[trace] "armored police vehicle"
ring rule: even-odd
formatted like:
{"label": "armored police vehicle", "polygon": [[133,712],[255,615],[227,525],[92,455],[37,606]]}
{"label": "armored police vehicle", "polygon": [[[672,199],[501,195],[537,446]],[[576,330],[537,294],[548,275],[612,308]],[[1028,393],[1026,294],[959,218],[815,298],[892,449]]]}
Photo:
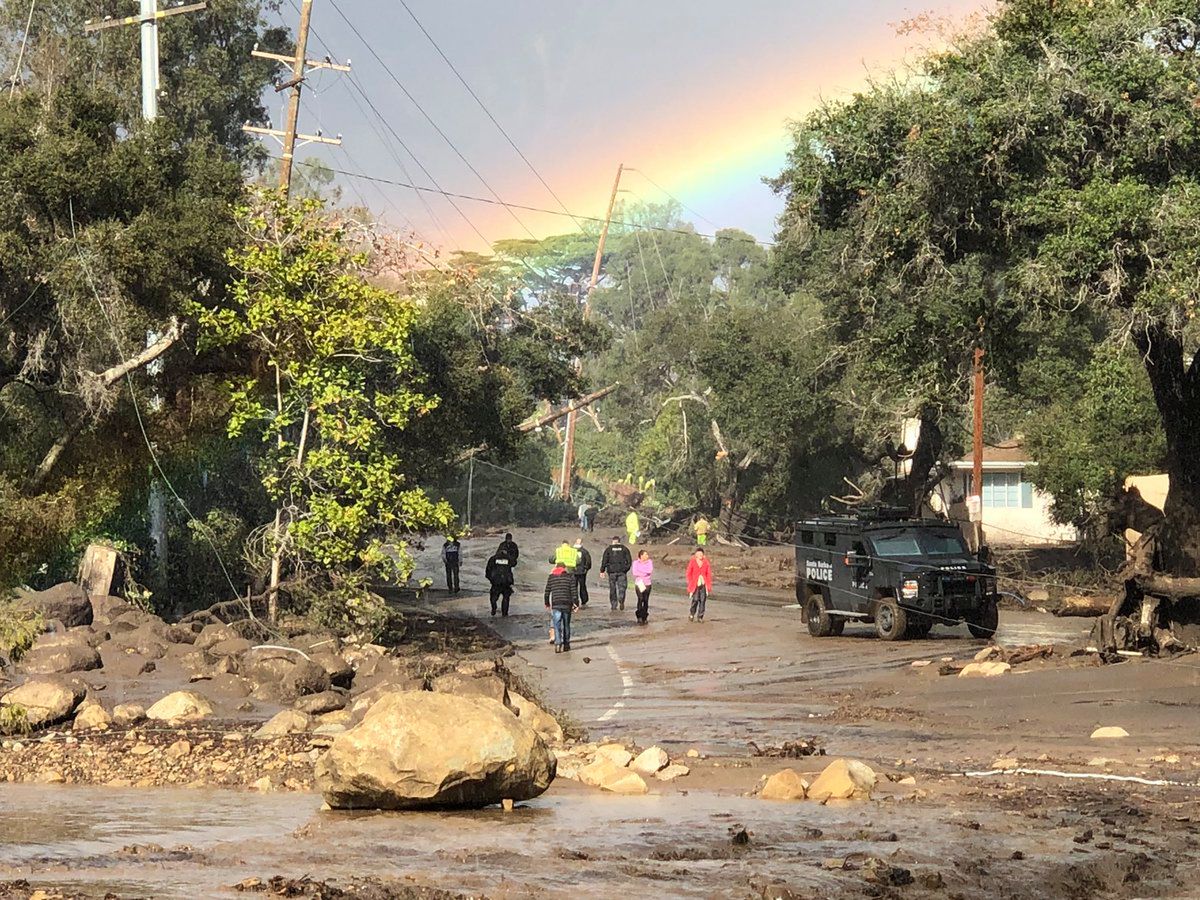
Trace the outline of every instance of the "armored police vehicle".
{"label": "armored police vehicle", "polygon": [[958,527],[936,519],[911,518],[902,510],[874,508],[849,516],[818,517],[799,521],[796,526],[796,596],[811,635],[818,637],[841,634],[847,620],[874,624],[877,636],[886,640],[925,637],[935,623],[954,627],[965,620],[973,637],[992,637],[998,621],[995,569],[986,563],[986,550],[977,556],[970,552]]}

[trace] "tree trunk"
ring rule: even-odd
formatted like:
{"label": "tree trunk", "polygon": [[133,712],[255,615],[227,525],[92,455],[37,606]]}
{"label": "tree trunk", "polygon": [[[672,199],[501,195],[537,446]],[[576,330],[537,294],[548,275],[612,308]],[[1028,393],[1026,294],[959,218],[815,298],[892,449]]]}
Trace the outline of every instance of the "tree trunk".
{"label": "tree trunk", "polygon": [[914,515],[918,515],[936,479],[933,474],[943,450],[943,436],[937,420],[937,411],[930,406],[921,411],[920,419],[921,425],[917,446],[913,448],[907,448],[911,454],[907,473],[889,484],[890,489],[885,488],[882,498],[887,503],[904,508]]}
{"label": "tree trunk", "polygon": [[1200,356],[1185,364],[1182,340],[1167,328],[1155,326],[1134,333],[1134,340],[1143,358],[1163,427],[1167,446],[1167,469],[1170,479],[1170,487],[1164,511],[1165,517],[1160,536],[1159,555],[1164,571],[1172,575],[1192,577],[1200,575],[1200,376]]}

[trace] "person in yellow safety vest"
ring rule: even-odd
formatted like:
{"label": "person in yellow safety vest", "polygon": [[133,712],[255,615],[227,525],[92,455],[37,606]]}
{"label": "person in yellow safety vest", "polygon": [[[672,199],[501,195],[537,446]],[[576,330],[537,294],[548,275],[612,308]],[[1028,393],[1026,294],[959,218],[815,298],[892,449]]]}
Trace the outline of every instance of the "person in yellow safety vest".
{"label": "person in yellow safety vest", "polygon": [[568,540],[564,540],[550,560],[553,565],[561,565],[573,573],[579,562],[579,552]]}
{"label": "person in yellow safety vest", "polygon": [[692,530],[696,537],[697,545],[702,547],[706,546],[707,536],[710,529],[710,524],[704,515],[700,514],[696,521],[693,523]]}
{"label": "person in yellow safety vest", "polygon": [[640,525],[639,518],[635,510],[631,510],[628,514],[625,521],[625,526],[628,537],[628,541],[631,545],[637,543],[640,535]]}

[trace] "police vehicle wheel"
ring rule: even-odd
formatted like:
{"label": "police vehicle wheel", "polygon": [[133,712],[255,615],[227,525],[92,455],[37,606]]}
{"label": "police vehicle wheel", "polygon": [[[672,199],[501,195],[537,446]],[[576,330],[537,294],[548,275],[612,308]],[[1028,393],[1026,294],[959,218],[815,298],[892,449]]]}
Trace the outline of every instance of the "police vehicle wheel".
{"label": "police vehicle wheel", "polygon": [[998,627],[998,606],[993,602],[987,604],[978,614],[967,619],[968,628],[972,636],[978,639],[992,639]]}
{"label": "police vehicle wheel", "polygon": [[881,599],[875,612],[875,627],[877,636],[883,640],[896,641],[904,639],[907,633],[907,616],[905,610],[893,599]]}
{"label": "police vehicle wheel", "polygon": [[833,623],[825,608],[823,598],[818,595],[811,595],[806,602],[806,616],[809,633],[815,637],[824,637],[832,634]]}

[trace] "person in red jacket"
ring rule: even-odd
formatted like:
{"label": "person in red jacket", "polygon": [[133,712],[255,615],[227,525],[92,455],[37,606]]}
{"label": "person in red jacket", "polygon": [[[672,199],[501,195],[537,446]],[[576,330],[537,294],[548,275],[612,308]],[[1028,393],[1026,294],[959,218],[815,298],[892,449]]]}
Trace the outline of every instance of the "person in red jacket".
{"label": "person in red jacket", "polygon": [[687,566],[686,575],[687,588],[691,602],[689,621],[703,621],[705,612],[706,602],[712,591],[712,573],[710,563],[702,548],[697,547]]}

